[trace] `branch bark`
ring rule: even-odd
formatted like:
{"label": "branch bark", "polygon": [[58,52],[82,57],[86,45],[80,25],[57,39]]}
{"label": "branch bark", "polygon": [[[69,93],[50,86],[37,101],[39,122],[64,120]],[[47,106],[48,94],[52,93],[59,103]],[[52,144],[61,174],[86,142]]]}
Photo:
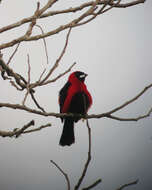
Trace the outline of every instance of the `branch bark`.
{"label": "branch bark", "polygon": [[140,97],[147,91],[152,87],[152,84],[151,84],[146,87],[138,94],[133,98],[121,105],[115,108],[110,111],[104,113],[98,114],[83,115],[77,114],[66,113],[62,113],[46,112],[33,109],[24,105],[16,104],[4,103],[0,103],[0,107],[6,107],[6,108],[22,110],[26,111],[30,113],[32,113],[43,116],[50,116],[58,118],[65,117],[73,117],[77,115],[78,116],[86,119],[99,118],[108,118],[121,121],[137,121],[146,118],[150,116],[152,112],[152,108],[144,115],[132,118],[122,118],[112,115],[114,113],[121,110],[122,109],[135,101]]}
{"label": "branch bark", "polygon": [[21,134],[25,134],[33,132],[40,131],[40,130],[51,126],[51,124],[49,123],[45,125],[43,125],[37,128],[29,130],[27,130],[28,128],[35,125],[35,124],[34,120],[32,120],[27,124],[23,126],[23,127],[19,129],[20,128],[14,128],[14,130],[12,131],[4,131],[0,130],[0,136],[3,137],[14,137],[18,138]]}
{"label": "branch bark", "polygon": [[[25,35],[19,37],[11,41],[0,45],[0,49],[2,49],[7,48],[24,41],[32,41],[47,37],[58,33],[66,29],[79,26],[83,24],[86,24],[87,22],[82,22],[80,25],[79,22],[81,21],[85,18],[92,14],[95,9],[96,9],[94,5],[99,5],[97,6],[105,5],[105,4],[110,6],[111,7],[124,8],[137,5],[138,4],[144,3],[146,0],[136,0],[129,3],[122,3],[124,4],[115,3],[112,1],[107,0],[103,1],[98,1],[98,0],[85,3],[82,4],[77,7],[73,8],[66,9],[61,11],[57,11],[43,16],[43,13],[54,4],[58,1],[56,0],[51,0],[41,9],[36,11],[31,17],[25,18],[15,23],[4,27],[0,29],[0,33],[4,32],[5,31],[10,30],[16,27],[18,27],[26,23],[31,22],[31,23],[28,30],[25,34]],[[89,7],[89,11],[88,9],[85,13],[83,13],[78,17],[64,25],[59,26],[55,29],[51,31],[47,32],[43,34],[32,36],[30,38],[31,32],[32,34],[32,29],[36,23],[36,19],[38,19],[43,17],[54,16],[52,15],[67,13],[76,12],[84,9],[86,8]],[[88,23],[90,21],[95,18],[95,17],[89,20],[88,19]],[[99,14],[98,15],[102,14],[105,12],[104,11]],[[108,10],[109,9],[105,10],[108,11]]]}

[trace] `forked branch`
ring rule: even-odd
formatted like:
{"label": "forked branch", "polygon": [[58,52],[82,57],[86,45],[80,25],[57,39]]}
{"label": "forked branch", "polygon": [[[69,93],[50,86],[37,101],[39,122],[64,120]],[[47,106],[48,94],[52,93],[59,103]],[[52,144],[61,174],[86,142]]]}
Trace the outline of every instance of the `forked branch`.
{"label": "forked branch", "polygon": [[51,124],[49,123],[45,125],[40,126],[40,127],[29,130],[27,130],[28,128],[35,125],[35,124],[34,120],[31,120],[30,122],[25,125],[21,128],[14,128],[14,130],[12,131],[4,131],[0,130],[0,136],[3,137],[16,137],[16,138],[20,136],[21,134],[25,134],[38,131],[40,130],[51,126]]}

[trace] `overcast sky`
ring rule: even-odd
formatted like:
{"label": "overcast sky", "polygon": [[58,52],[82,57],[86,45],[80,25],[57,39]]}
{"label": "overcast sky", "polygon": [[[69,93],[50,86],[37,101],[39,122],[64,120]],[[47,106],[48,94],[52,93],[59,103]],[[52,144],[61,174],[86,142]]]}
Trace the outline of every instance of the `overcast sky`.
{"label": "overcast sky", "polygon": [[[120,105],[133,97],[137,94],[146,86],[152,83],[152,1],[148,0],[143,4],[125,9],[114,9],[99,17],[89,24],[73,29],[71,33],[67,50],[61,62],[61,66],[54,72],[53,77],[60,73],[68,67],[74,62],[78,62],[72,71],[79,70],[89,73],[86,82],[93,99],[93,104],[89,112],[97,114],[108,111]],[[19,139],[9,138],[0,138],[0,189],[5,190],[48,190],[52,189],[61,190],[66,189],[66,183],[64,178],[54,166],[49,161],[54,160],[69,176],[73,188],[81,173],[87,158],[88,146],[88,135],[85,123],[81,121],[75,124],[75,133],[76,143],[70,147],[61,147],[58,145],[63,125],[60,120],[53,117],[44,117],[20,111],[2,108],[1,107],[0,112],[1,119],[0,126],[0,130],[10,130],[21,127],[34,118],[37,127],[49,123],[53,124],[51,128],[47,128],[39,132],[23,135]],[[135,122],[123,122],[107,119],[93,119],[89,120],[92,131],[92,160],[82,187],[88,186],[97,179],[102,178],[103,182],[94,189],[113,190],[126,183],[139,179],[138,185],[129,188],[136,190],[152,190],[151,178],[152,174],[151,164],[152,156],[152,126],[151,117]],[[16,55],[10,65],[17,72],[27,77],[27,55],[29,52],[31,67],[32,81],[36,80],[44,68],[50,68],[56,60],[63,48],[67,31],[51,37],[47,38],[47,43],[49,58],[49,66],[46,65],[46,59],[42,41],[30,42],[22,43]],[[23,1],[17,0],[11,1],[7,0],[3,0],[0,6],[0,27],[10,24],[23,18],[32,15],[36,6],[36,1]],[[40,104],[49,112],[58,112],[58,93],[66,81],[69,73],[55,83],[47,86],[36,89],[36,96]],[[129,106],[115,114],[116,116],[127,117],[136,117],[146,113],[152,105],[152,90],[149,90],[138,100]],[[0,102],[4,102],[21,103],[25,92],[17,92],[8,82],[0,78],[1,91]],[[0,43],[6,42],[24,33],[28,25],[22,27],[0,35]],[[60,20],[50,17],[45,21],[41,20],[37,22],[47,31],[58,23],[65,23],[64,17]],[[6,62],[13,51],[13,48],[2,50],[3,55]],[[62,0],[58,6],[53,8],[62,9],[66,2]],[[28,98],[27,105],[35,107]],[[35,35],[39,31],[36,27],[33,31]],[[48,1],[41,0],[41,6]],[[70,1],[67,1],[67,7],[70,7]]]}

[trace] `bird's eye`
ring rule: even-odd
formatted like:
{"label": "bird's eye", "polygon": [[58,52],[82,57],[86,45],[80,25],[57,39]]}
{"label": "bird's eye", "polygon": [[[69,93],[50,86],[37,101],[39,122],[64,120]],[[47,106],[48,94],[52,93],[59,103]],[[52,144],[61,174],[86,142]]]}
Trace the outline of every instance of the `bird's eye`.
{"label": "bird's eye", "polygon": [[80,78],[85,78],[86,76],[87,75],[83,74],[78,77]]}

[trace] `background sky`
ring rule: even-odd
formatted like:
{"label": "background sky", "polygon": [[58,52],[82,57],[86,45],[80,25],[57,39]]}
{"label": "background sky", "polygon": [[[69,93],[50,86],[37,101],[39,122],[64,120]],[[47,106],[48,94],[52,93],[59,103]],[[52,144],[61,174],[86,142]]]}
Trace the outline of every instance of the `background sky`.
{"label": "background sky", "polygon": [[[152,52],[152,0],[147,0],[146,3],[125,9],[114,9],[99,17],[89,24],[73,29],[71,33],[67,50],[58,68],[53,75],[52,78],[70,66],[74,62],[78,62],[72,71],[79,70],[89,73],[86,82],[93,99],[93,104],[89,112],[97,114],[108,111],[120,105],[133,97],[137,94],[146,86],[152,83]],[[35,190],[66,189],[66,183],[64,178],[54,166],[49,161],[54,160],[69,176],[72,188],[76,183],[81,173],[87,158],[88,146],[88,135],[85,123],[81,121],[75,125],[75,133],[76,143],[69,147],[61,147],[58,145],[62,129],[62,124],[59,119],[52,117],[45,117],[27,113],[22,111],[0,108],[0,115],[1,119],[0,126],[0,130],[10,130],[21,127],[34,118],[37,127],[51,122],[52,126],[39,132],[23,135],[19,139],[9,138],[0,138],[0,188],[3,190]],[[152,172],[151,166],[152,154],[152,126],[151,117],[136,122],[124,122],[107,119],[93,119],[89,120],[92,131],[92,159],[82,187],[88,186],[99,178],[103,180],[94,190],[113,190],[126,183],[139,179],[138,185],[129,188],[137,190],[152,190],[152,184],[151,180]],[[49,58],[49,65],[46,65],[46,60],[44,48],[42,40],[33,42],[22,43],[16,55],[9,65],[17,72],[27,77],[27,54],[30,54],[31,73],[32,82],[37,79],[44,68],[49,68],[53,65],[63,48],[67,31],[54,36],[47,38],[47,43]],[[36,5],[36,1],[25,1],[15,0],[13,1],[3,0],[0,6],[0,28],[4,26],[15,22],[25,17],[33,15]],[[56,82],[40,88],[36,89],[36,97],[41,105],[49,112],[58,112],[58,93],[67,80],[68,74]],[[152,90],[149,90],[137,101],[115,114],[116,116],[127,117],[136,117],[144,114],[152,107]],[[4,102],[21,103],[25,92],[18,92],[8,82],[0,78],[1,93],[0,102]],[[54,17],[50,17],[45,20],[37,21],[46,32],[58,24],[65,23],[67,18],[62,15],[62,18]],[[24,34],[28,26],[28,24],[0,35],[0,44]],[[66,1],[61,0],[53,10],[60,9],[74,5],[75,1]],[[3,55],[6,62],[14,49],[10,48],[2,51]],[[35,107],[29,98],[26,105]],[[48,2],[45,0],[40,0],[41,6]],[[39,29],[35,28],[33,34],[39,33]]]}

